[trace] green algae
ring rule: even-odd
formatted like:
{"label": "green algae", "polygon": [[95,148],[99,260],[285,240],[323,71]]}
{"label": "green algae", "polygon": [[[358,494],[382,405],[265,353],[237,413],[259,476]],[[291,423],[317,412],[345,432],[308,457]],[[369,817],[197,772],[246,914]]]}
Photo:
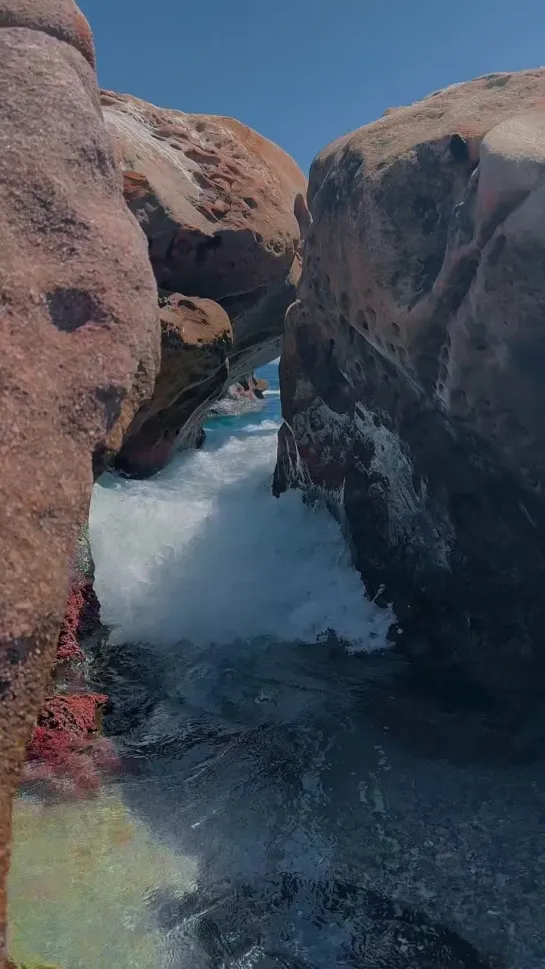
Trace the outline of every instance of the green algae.
{"label": "green algae", "polygon": [[192,884],[195,870],[193,862],[177,855],[155,840],[144,824],[133,816],[119,799],[110,794],[85,802],[48,805],[29,798],[18,798],[15,804],[12,861],[9,886],[10,951],[15,963],[31,969],[45,968],[44,959],[76,969],[155,969],[158,962],[160,940],[146,900],[154,889],[166,885],[185,890]]}

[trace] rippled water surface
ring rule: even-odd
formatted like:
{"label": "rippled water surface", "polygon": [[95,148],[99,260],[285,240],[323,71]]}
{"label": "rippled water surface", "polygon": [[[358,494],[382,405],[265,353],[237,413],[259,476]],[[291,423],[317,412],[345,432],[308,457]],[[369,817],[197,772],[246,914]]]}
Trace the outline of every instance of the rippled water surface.
{"label": "rippled water surface", "polygon": [[358,969],[544,969],[545,779],[539,745],[513,735],[493,706],[431,672],[416,677],[385,644],[391,616],[365,600],[339,528],[323,509],[308,506],[294,493],[275,501],[270,493],[279,410],[276,371],[272,366],[265,375],[272,386],[260,413],[211,421],[205,450],[181,455],[167,471],[144,483],[105,478],[95,490],[91,520],[98,590],[113,637],[96,658],[95,677],[113,702],[105,725],[123,757],[123,776],[90,802],[74,804],[18,799],[11,889],[15,953],[54,961],[66,969],[330,969],[342,965]]}

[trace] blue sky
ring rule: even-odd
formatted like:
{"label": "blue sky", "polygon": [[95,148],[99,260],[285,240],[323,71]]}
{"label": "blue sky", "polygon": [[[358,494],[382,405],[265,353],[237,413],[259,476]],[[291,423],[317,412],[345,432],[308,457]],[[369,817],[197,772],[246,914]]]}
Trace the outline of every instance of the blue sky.
{"label": "blue sky", "polygon": [[315,0],[105,0],[79,0],[95,32],[101,85],[185,111],[233,115],[272,139],[291,153],[306,171],[314,155],[331,140],[380,116],[387,107],[408,103],[450,83],[498,70],[516,70],[545,63],[545,0]]}

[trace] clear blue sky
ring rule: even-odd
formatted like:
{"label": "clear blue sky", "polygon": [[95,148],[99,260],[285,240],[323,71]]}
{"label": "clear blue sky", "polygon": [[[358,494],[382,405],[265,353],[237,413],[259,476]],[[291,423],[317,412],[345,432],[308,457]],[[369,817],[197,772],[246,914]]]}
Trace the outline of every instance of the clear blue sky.
{"label": "clear blue sky", "polygon": [[184,111],[232,115],[279,143],[306,169],[317,151],[335,138],[380,116],[387,107],[408,103],[442,86],[489,72],[514,70],[545,64],[545,0],[328,0],[129,0],[79,0],[95,32],[101,85]]}

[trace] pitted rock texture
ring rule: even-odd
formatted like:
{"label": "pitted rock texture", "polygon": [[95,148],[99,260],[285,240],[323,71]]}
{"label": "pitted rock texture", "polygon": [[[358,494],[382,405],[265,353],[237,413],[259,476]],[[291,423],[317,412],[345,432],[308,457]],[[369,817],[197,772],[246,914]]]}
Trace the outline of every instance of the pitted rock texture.
{"label": "pitted rock texture", "polygon": [[148,260],[146,239],[123,201],[121,175],[103,122],[94,70],[92,39],[87,23],[71,0],[0,2],[0,408],[2,431],[0,435],[0,587],[2,591],[0,633],[0,967],[6,964],[3,890],[9,854],[11,803],[28,739],[45,693],[66,602],[70,559],[81,523],[87,516],[93,477],[117,449],[135,411],[152,390],[159,350],[156,283]]}
{"label": "pitted rock texture", "polygon": [[383,599],[394,603],[402,632],[396,638],[409,651],[427,652],[456,663],[498,693],[542,687],[544,667],[542,590],[545,580],[545,427],[542,420],[545,394],[545,69],[517,73],[492,75],[446,89],[414,105],[389,112],[384,118],[339,140],[317,156],[310,173],[309,204],[313,220],[306,243],[299,301],[288,310],[281,368],[283,416],[275,488],[277,492],[294,483],[326,490],[347,526],[358,564],[373,595],[384,586]]}
{"label": "pitted rock texture", "polygon": [[95,67],[95,54],[91,29],[84,15],[72,0],[46,0],[42,3],[37,0],[0,0],[0,27],[24,28],[45,33],[72,46],[82,54],[91,66]]}
{"label": "pitted rock texture", "polygon": [[152,399],[144,404],[135,416],[115,463],[117,469],[132,476],[146,477],[161,469],[170,461],[175,449],[197,445],[202,431],[202,421],[208,409],[221,396],[228,373],[228,356],[232,346],[232,329],[228,316],[218,304],[210,300],[165,294],[160,296],[161,338],[162,345],[161,366]]}
{"label": "pitted rock texture", "polygon": [[[229,118],[189,114],[157,107],[133,97],[104,91],[101,98],[106,122],[114,138],[123,167],[125,199],[148,237],[150,257],[160,290],[166,295],[213,300],[225,310],[232,324],[233,336],[224,383],[224,388],[279,355],[286,308],[293,302],[301,265],[300,244],[311,223],[305,200],[306,180],[296,163],[280,148],[241,123]],[[169,434],[178,417],[169,420],[164,409],[160,418]],[[182,428],[178,445],[193,434],[193,426],[187,436]]]}

